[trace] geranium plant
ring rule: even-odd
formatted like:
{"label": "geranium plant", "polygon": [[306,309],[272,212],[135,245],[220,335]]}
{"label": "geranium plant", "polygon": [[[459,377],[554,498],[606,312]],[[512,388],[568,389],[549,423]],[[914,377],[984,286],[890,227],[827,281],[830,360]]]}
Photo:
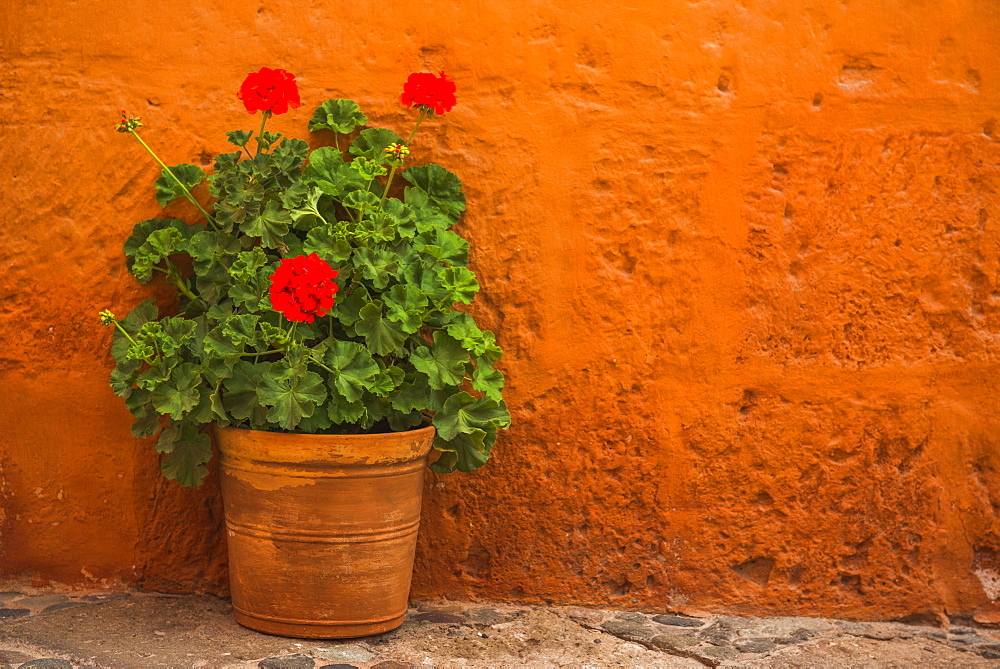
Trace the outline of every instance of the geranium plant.
{"label": "geranium plant", "polygon": [[[322,102],[308,123],[310,132],[331,131],[334,143],[310,152],[307,142],[266,131],[267,119],[301,104],[294,75],[264,67],[248,76],[237,94],[249,113],[262,113],[259,130],[226,133],[237,150],[216,156],[212,175],[191,164],[166,165],[139,136],[140,119],[123,112],[117,131],[134,136],[163,168],[154,189],[162,207],[183,197],[196,206],[204,220],[192,223],[172,217],[139,222],[124,245],[127,268],[141,284],[159,275],[179,290],[179,313],[162,316],[153,299],[142,302],[121,320],[104,310],[101,322],[114,326],[112,387],[134,415],[133,435],[156,436],[163,474],[189,487],[202,482],[211,453],[208,424],[308,433],[349,433],[408,430],[432,423],[438,429],[434,447],[443,452],[432,467],[439,472],[475,470],[487,460],[499,429],[509,426],[509,415],[502,399],[503,376],[495,365],[502,355],[493,334],[478,327],[473,317],[454,306],[471,303],[480,285],[467,265],[469,244],[452,230],[467,205],[457,176],[438,164],[405,166],[411,141],[422,121],[446,113],[455,106],[455,84],[442,74],[413,73],[405,84],[401,102],[417,114],[407,140],[386,128],[363,128],[369,120],[354,101],[339,98]],[[207,178],[212,202],[203,204],[191,193]]]}

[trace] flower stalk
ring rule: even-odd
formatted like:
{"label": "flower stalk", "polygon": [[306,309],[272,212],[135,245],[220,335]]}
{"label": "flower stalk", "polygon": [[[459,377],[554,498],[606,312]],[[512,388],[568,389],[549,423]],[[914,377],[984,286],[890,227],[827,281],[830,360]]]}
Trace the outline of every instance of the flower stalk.
{"label": "flower stalk", "polygon": [[200,212],[213,228],[217,231],[221,231],[221,229],[216,223],[214,219],[193,196],[185,185],[145,142],[134,128],[126,131],[132,135],[177,184],[182,190],[185,196]]}

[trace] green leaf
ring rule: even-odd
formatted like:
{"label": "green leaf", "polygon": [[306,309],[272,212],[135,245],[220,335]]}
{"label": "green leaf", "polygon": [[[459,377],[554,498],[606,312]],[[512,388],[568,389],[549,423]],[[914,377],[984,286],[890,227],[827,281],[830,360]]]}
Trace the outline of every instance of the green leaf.
{"label": "green leaf", "polygon": [[473,272],[466,267],[450,267],[439,271],[439,277],[442,287],[451,292],[451,299],[467,304],[471,303],[479,289],[479,285]]}
{"label": "green leaf", "polygon": [[321,258],[333,266],[348,261],[352,250],[350,244],[341,236],[336,235],[332,223],[315,227],[309,232],[303,245],[303,250],[305,254],[316,253]]}
{"label": "green leaf", "polygon": [[431,470],[437,473],[445,474],[453,472],[457,468],[458,458],[456,451],[444,450],[438,460],[430,465]]}
{"label": "green leaf", "polygon": [[416,349],[410,356],[410,360],[414,367],[428,376],[431,388],[441,389],[447,386],[455,386],[461,384],[465,376],[466,365],[469,361],[469,353],[464,350],[459,342],[443,332],[438,331],[433,334],[434,345],[430,348],[423,346]]}
{"label": "green leaf", "polygon": [[138,371],[141,365],[141,361],[132,359],[123,359],[117,363],[115,368],[110,375],[110,384],[114,393],[119,396],[128,399],[133,392],[133,385],[136,381],[138,376]]}
{"label": "green leaf", "polygon": [[487,364],[481,364],[485,361],[477,361],[477,367],[472,376],[472,385],[474,389],[486,394],[486,396],[498,402],[502,401],[502,391],[504,384],[504,376],[500,371]]}
{"label": "green leaf", "polygon": [[226,153],[218,154],[214,161],[214,174],[208,177],[210,182],[215,180],[221,175],[234,169],[241,158],[242,153],[238,151],[231,153]]}
{"label": "green leaf", "polygon": [[428,254],[437,261],[455,265],[466,266],[468,261],[468,252],[469,246],[468,242],[452,231],[441,229],[433,229],[419,234],[414,241],[414,248],[418,251]]}
{"label": "green leaf", "polygon": [[178,165],[163,170],[160,177],[155,182],[157,200],[162,207],[177,199],[186,196],[183,188],[178,183],[178,179],[189,191],[204,180],[205,172],[199,166],[183,163]]}
{"label": "green leaf", "polygon": [[351,402],[338,393],[332,393],[327,408],[328,416],[334,424],[352,424],[362,420],[366,413],[365,405],[359,400]]}
{"label": "green leaf", "polygon": [[158,338],[160,349],[165,356],[173,356],[185,344],[193,339],[197,325],[194,321],[179,317],[172,317],[161,320],[161,331]]}
{"label": "green leaf", "polygon": [[270,369],[270,363],[262,362],[254,364],[247,361],[240,361],[234,366],[232,377],[224,381],[224,387],[223,404],[226,411],[234,418],[241,420],[249,420],[251,426],[258,426],[264,424],[266,420],[266,410],[263,406],[258,395],[258,390],[264,387],[263,375]]}
{"label": "green leaf", "polygon": [[361,429],[368,430],[377,422],[386,416],[390,410],[388,401],[372,394],[366,394],[361,401],[364,406],[365,412],[361,421]]}
{"label": "green leaf", "polygon": [[416,234],[415,215],[412,209],[396,198],[388,198],[383,202],[382,209],[382,213],[389,217],[395,224],[399,234],[405,238],[411,238]]}
{"label": "green leaf", "polygon": [[388,309],[387,319],[399,323],[403,331],[410,334],[416,333],[423,324],[423,315],[428,303],[427,296],[416,287],[408,284],[396,284],[384,296],[385,304]]}
{"label": "green leaf", "polygon": [[[278,194],[284,207],[290,210],[299,210],[302,206],[308,202],[309,208],[315,208],[323,192],[311,186],[308,182],[302,181],[297,181],[291,186]],[[312,212],[307,210],[291,212],[292,218],[298,223],[300,218],[306,214],[312,214]]]}
{"label": "green leaf", "polygon": [[388,169],[376,162],[365,157],[356,157],[350,164],[351,169],[357,172],[360,178],[366,181],[372,181],[378,176],[382,176],[388,173]]}
{"label": "green leaf", "polygon": [[354,101],[346,99],[331,99],[325,101],[316,109],[312,118],[309,122],[308,128],[310,132],[327,129],[339,134],[349,134],[358,126],[365,125],[369,120]]}
{"label": "green leaf", "polygon": [[302,168],[309,153],[309,144],[301,139],[285,139],[270,155],[274,171],[272,175],[280,189],[289,189],[294,183],[298,181],[302,173]]}
{"label": "green leaf", "polygon": [[256,346],[259,341],[259,335],[257,331],[257,325],[260,317],[256,315],[247,314],[231,316],[221,323],[222,333],[232,341],[237,350],[241,350],[244,345]]}
{"label": "green leaf", "polygon": [[153,362],[147,369],[140,374],[136,382],[139,389],[152,390],[159,385],[168,381],[172,371],[180,361],[178,357],[164,358],[160,357]]}
{"label": "green leaf", "polygon": [[314,434],[330,428],[332,424],[328,414],[328,408],[325,404],[315,407],[313,414],[302,418],[298,424],[297,431],[306,434]]}
{"label": "green leaf", "polygon": [[179,425],[179,430],[174,426],[164,430],[157,445],[157,450],[165,454],[161,461],[161,470],[165,477],[176,481],[181,485],[187,487],[198,487],[208,473],[205,465],[211,458],[211,441],[208,435],[201,433],[195,425],[186,422]]}
{"label": "green leaf", "polygon": [[267,322],[261,321],[259,325],[261,336],[261,347],[265,348],[270,345],[276,348],[281,348],[288,344],[289,340],[289,336],[285,329]]}
{"label": "green leaf", "polygon": [[327,195],[338,198],[345,193],[359,189],[364,188],[365,184],[356,171],[352,170],[349,163],[345,163],[341,152],[332,147],[321,147],[312,152],[309,156],[309,163],[303,175],[303,180],[314,185]]}
{"label": "green leaf", "polygon": [[[265,152],[276,142],[282,137],[281,133],[265,132],[261,135],[257,135],[255,138],[261,152]],[[258,153],[258,156],[267,155]]]}
{"label": "green leaf", "polygon": [[[452,219],[442,213],[437,209],[429,205],[426,200],[426,196],[422,192],[415,189],[410,189],[410,193],[407,197],[408,202],[413,204],[414,217],[416,230],[420,233],[429,232],[436,230],[447,230],[453,223]],[[418,198],[422,204],[412,203]]]}
{"label": "green leaf", "polygon": [[278,423],[282,428],[290,430],[295,428],[303,417],[312,415],[316,406],[326,401],[327,393],[319,374],[312,372],[305,372],[290,366],[283,361],[271,363],[270,369],[263,376],[264,386],[256,390],[261,402],[272,408],[268,411],[267,419]]}
{"label": "green leaf", "polygon": [[[159,315],[154,299],[148,299],[136,305],[125,318],[120,320],[119,324],[128,334],[134,338],[144,324],[153,320]],[[116,360],[121,361],[125,358],[130,347],[131,343],[119,329],[115,327],[113,336],[112,355]]]}
{"label": "green leaf", "polygon": [[352,143],[349,150],[352,155],[361,156],[380,164],[387,164],[390,160],[384,150],[392,143],[402,143],[402,139],[393,131],[385,128],[370,128],[362,131]]}
{"label": "green leaf", "polygon": [[439,450],[455,452],[454,459],[448,458],[443,464],[440,458],[436,464],[441,464],[442,469],[434,469],[443,473],[450,471],[442,468],[451,463],[463,472],[472,472],[479,468],[488,460],[492,445],[495,440],[495,428],[490,432],[477,427],[467,433],[460,433],[450,440],[445,440],[439,437],[435,438],[434,447]]}
{"label": "green leaf", "polygon": [[404,431],[421,424],[425,418],[420,411],[412,411],[408,413],[404,413],[390,409],[387,413],[386,417],[392,430],[397,431]]}
{"label": "green leaf", "polygon": [[151,405],[143,405],[137,409],[132,411],[134,419],[131,429],[132,435],[137,438],[146,438],[154,435],[161,429],[160,420],[160,414],[154,410]]}
{"label": "green leaf", "polygon": [[135,418],[131,429],[133,436],[139,438],[151,436],[160,430],[160,425],[159,421],[160,415],[149,403],[151,396],[151,392],[147,390],[135,389],[125,400],[125,405]]}
{"label": "green leaf", "polygon": [[435,414],[433,422],[441,439],[451,441],[459,434],[470,434],[476,429],[505,428],[509,426],[510,416],[504,403],[485,397],[477,400],[464,391],[453,395],[446,400],[442,409]]}
{"label": "green leaf", "polygon": [[200,397],[198,405],[188,414],[187,419],[193,423],[202,424],[214,422],[224,425],[229,424],[229,418],[225,411],[222,401],[219,387],[211,388],[203,385],[199,387],[199,393]]}
{"label": "green leaf", "polygon": [[237,146],[244,148],[249,141],[253,133],[241,130],[237,130],[226,132],[228,141]]}
{"label": "green leaf", "polygon": [[240,226],[240,230],[249,236],[260,237],[262,241],[262,245],[268,248],[277,248],[282,242],[284,237],[288,234],[291,218],[288,212],[277,201],[268,201],[264,211],[244,221]]}
{"label": "green leaf", "polygon": [[363,212],[375,210],[378,206],[380,198],[373,192],[358,190],[354,190],[346,195],[342,201],[343,206],[358,210]]}
{"label": "green leaf", "polygon": [[187,251],[194,260],[193,264],[196,274],[205,274],[214,263],[221,263],[224,258],[239,253],[241,249],[240,241],[232,235],[227,233],[204,230],[193,235],[187,246]]}
{"label": "green leaf", "polygon": [[402,345],[406,338],[405,334],[398,325],[382,317],[382,302],[372,302],[360,310],[359,316],[360,318],[355,327],[357,333],[365,338],[368,349],[377,355],[386,355],[395,351]]}
{"label": "green leaf", "polygon": [[136,225],[124,246],[127,267],[140,283],[148,283],[152,276],[153,267],[165,257],[173,253],[187,250],[186,241],[197,232],[204,230],[204,225],[190,226],[180,219],[149,219]]}
{"label": "green leaf", "polygon": [[162,414],[169,414],[175,419],[181,418],[195,406],[199,400],[198,387],[202,381],[199,366],[191,363],[182,363],[172,369],[169,379],[152,389],[151,402],[158,412]]}
{"label": "green leaf", "polygon": [[339,321],[346,327],[350,327],[356,324],[361,317],[360,314],[361,310],[370,303],[369,294],[367,290],[363,285],[355,284],[354,290],[344,300],[336,302],[334,308],[335,314]]}
{"label": "green leaf", "polygon": [[388,398],[393,409],[403,412],[409,412],[415,410],[423,410],[428,408],[428,399],[431,392],[427,375],[420,373],[412,374],[413,378],[405,380]]}
{"label": "green leaf", "polygon": [[370,389],[373,393],[381,397],[386,397],[396,389],[403,381],[405,374],[401,367],[393,365],[381,371],[375,379],[374,383]]}
{"label": "green leaf", "polygon": [[[411,167],[403,172],[402,176],[426,197],[426,202],[453,221],[457,221],[459,217],[466,207],[466,199],[457,176],[439,165],[432,164]],[[413,189],[406,188],[406,204],[411,204],[410,193]]]}
{"label": "green leaf", "polygon": [[357,231],[358,237],[376,242],[384,242],[393,240],[396,236],[397,229],[396,224],[391,217],[383,213],[373,213],[358,222]]}
{"label": "green leaf", "polygon": [[240,252],[228,271],[235,281],[248,282],[255,278],[259,275],[259,270],[268,264],[268,259],[263,249],[256,247],[249,251]]}
{"label": "green leaf", "polygon": [[204,349],[207,355],[215,356],[227,359],[239,359],[239,356],[246,350],[242,344],[238,345],[234,342],[231,334],[225,332],[221,324],[208,332],[204,340]]}
{"label": "green leaf", "polygon": [[484,333],[477,325],[471,315],[463,312],[453,312],[451,316],[451,321],[446,327],[447,333],[464,344],[467,350],[471,350],[466,342],[479,342],[483,337]]}
{"label": "green leaf", "polygon": [[223,182],[224,190],[219,191],[220,200],[224,203],[236,207],[247,207],[251,205],[257,206],[266,193],[264,186],[258,182],[250,181],[247,175],[235,174]]}
{"label": "green leaf", "polygon": [[358,248],[354,254],[355,265],[361,269],[365,278],[371,280],[376,289],[382,289],[386,287],[390,278],[394,277],[399,266],[399,261],[396,255],[386,250],[373,250],[369,248]]}
{"label": "green leaf", "polygon": [[359,344],[348,341],[336,341],[327,350],[324,355],[324,364],[334,371],[329,379],[331,386],[335,390],[349,402],[354,402],[360,399],[364,389],[371,389],[380,370],[377,364],[366,349]]}

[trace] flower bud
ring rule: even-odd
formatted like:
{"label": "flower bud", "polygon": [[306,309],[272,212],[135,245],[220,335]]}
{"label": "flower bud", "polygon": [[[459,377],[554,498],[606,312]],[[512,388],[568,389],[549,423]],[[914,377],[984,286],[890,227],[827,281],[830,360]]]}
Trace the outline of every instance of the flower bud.
{"label": "flower bud", "polygon": [[389,160],[390,164],[401,165],[410,151],[406,145],[401,143],[393,143],[383,150],[387,154],[386,158]]}
{"label": "flower bud", "polygon": [[122,109],[121,113],[122,119],[115,127],[119,133],[130,133],[143,125],[140,117],[134,117],[127,115],[126,111]]}

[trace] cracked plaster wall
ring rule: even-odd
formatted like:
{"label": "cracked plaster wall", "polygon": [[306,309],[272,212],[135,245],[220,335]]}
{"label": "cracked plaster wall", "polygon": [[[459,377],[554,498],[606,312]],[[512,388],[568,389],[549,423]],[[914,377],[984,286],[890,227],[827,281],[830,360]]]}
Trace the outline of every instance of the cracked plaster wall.
{"label": "cracked plaster wall", "polygon": [[[1000,9],[990,0],[873,3],[843,0],[564,2],[251,3],[219,0],[180,6],[148,0],[52,3],[7,1],[0,15],[0,168],[3,258],[0,274],[0,577],[36,585],[118,583],[159,590],[225,592],[226,570],[217,479],[192,492],[161,480],[152,446],[129,436],[130,415],[107,387],[109,332],[96,323],[100,308],[123,312],[151,294],[169,302],[168,289],[138,286],[124,271],[120,247],[135,222],[161,214],[150,189],[158,171],[135,144],[110,129],[123,106],[145,118],[145,136],[171,162],[206,162],[226,147],[224,130],[253,127],[234,94],[245,73],[265,64],[298,74],[304,107],[275,120],[273,129],[303,137],[312,108],[326,97],[355,97],[375,123],[404,129],[412,119],[394,101],[409,71],[443,69],[458,83],[459,105],[421,131],[413,158],[443,163],[463,178],[470,206],[462,225],[483,290],[473,312],[500,335],[514,425],[483,472],[470,476],[429,477],[413,593],[415,597],[489,598],[661,609],[878,617],[967,613],[998,620],[1000,457],[998,201],[1000,154]],[[167,213],[194,220],[195,211],[177,203]]]}

